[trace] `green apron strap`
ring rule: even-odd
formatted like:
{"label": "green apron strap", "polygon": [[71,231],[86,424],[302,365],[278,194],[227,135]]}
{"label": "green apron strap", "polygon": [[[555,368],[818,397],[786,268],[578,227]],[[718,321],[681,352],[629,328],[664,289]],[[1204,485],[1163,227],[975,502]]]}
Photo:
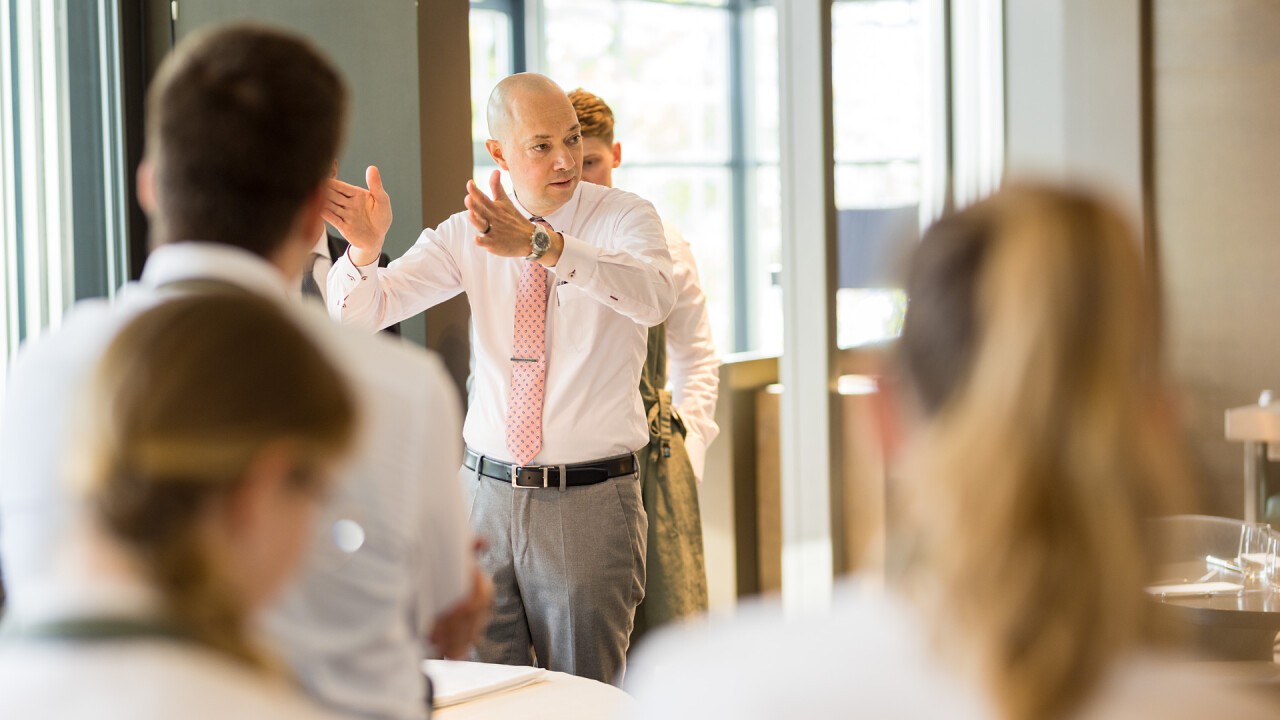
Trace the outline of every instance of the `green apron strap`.
{"label": "green apron strap", "polygon": [[658,436],[661,440],[662,457],[671,458],[671,441],[673,430],[672,416],[673,412],[671,392],[665,388],[658,390]]}

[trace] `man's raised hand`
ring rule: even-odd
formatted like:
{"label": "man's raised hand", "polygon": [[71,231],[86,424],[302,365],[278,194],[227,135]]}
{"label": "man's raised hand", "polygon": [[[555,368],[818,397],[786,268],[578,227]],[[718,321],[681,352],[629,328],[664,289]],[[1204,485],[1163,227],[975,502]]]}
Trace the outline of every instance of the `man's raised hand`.
{"label": "man's raised hand", "polygon": [[334,179],[329,181],[328,198],[322,214],[324,219],[338,229],[351,244],[350,255],[351,261],[359,267],[377,262],[387,233],[392,223],[392,211],[390,199],[383,186],[379,170],[376,166],[369,166],[366,171],[367,189]]}
{"label": "man's raised hand", "polygon": [[[518,210],[502,188],[500,172],[495,169],[490,178],[491,198],[481,191],[474,181],[468,181],[466,197],[464,203],[468,210],[468,219],[480,234],[474,239],[478,246],[495,255],[514,258],[525,257],[532,251],[531,238],[535,225]],[[557,232],[552,232],[551,248],[541,261],[545,265],[554,265],[564,242]]]}

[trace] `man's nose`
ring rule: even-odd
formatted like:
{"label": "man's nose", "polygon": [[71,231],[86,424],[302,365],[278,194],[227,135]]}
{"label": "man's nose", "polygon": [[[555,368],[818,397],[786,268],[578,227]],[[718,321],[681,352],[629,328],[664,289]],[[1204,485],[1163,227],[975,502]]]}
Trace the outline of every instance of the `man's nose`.
{"label": "man's nose", "polygon": [[555,158],[553,169],[560,171],[572,169],[575,165],[572,154],[568,147],[561,147]]}

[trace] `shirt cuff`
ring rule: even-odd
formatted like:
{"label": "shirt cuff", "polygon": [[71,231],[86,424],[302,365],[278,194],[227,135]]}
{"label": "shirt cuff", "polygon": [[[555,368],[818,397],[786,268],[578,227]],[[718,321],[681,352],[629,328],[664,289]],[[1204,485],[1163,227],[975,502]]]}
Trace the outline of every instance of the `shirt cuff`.
{"label": "shirt cuff", "polygon": [[330,271],[328,279],[328,294],[330,306],[330,314],[336,318],[341,318],[341,312],[346,306],[346,300],[360,287],[361,283],[376,275],[377,262],[364,266],[356,266],[349,256],[350,246],[347,251],[336,261]]}
{"label": "shirt cuff", "polygon": [[583,285],[589,282],[595,274],[598,263],[598,249],[594,246],[565,233],[561,233],[563,237],[563,248],[554,269],[557,279],[577,285]]}
{"label": "shirt cuff", "polygon": [[698,432],[690,428],[686,432],[684,440],[685,447],[693,472],[698,483],[701,484],[703,477],[705,466],[707,447]]}

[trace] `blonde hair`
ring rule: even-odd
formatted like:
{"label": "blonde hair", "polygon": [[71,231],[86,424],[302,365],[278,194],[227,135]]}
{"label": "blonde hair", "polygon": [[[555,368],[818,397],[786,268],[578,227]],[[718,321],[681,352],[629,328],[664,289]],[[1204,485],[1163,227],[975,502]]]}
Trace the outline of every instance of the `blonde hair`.
{"label": "blonde hair", "polygon": [[265,445],[279,441],[292,442],[315,467],[303,467],[292,480],[300,492],[320,491],[325,481],[318,467],[339,457],[350,447],[355,431],[355,401],[340,374],[275,304],[247,295],[209,295],[172,299],[130,321],[109,346],[93,380],[82,417],[81,442],[87,462],[79,469],[97,517],[106,531],[125,545],[160,592],[169,618],[178,631],[213,649],[262,670],[273,665],[246,635],[246,604],[233,592],[198,530],[199,519],[212,503],[237,489],[250,462]]}
{"label": "blonde hair", "polygon": [[607,144],[612,144],[614,137],[614,115],[609,105],[596,95],[586,91],[582,87],[567,93],[578,119],[583,137],[592,137],[600,139]]}
{"label": "blonde hair", "polygon": [[1007,720],[1062,717],[1074,709],[1098,684],[1113,659],[1140,639],[1145,601],[1140,590],[1147,570],[1143,519],[1185,507],[1189,486],[1166,402],[1158,310],[1144,274],[1138,242],[1114,210],[1086,195],[1038,186],[1014,186],[932,227],[918,249],[907,284],[910,302],[899,350],[899,365],[929,418],[919,472],[913,475],[900,539],[907,550],[890,569],[891,576],[933,621],[943,652],[956,666],[972,671]]}

